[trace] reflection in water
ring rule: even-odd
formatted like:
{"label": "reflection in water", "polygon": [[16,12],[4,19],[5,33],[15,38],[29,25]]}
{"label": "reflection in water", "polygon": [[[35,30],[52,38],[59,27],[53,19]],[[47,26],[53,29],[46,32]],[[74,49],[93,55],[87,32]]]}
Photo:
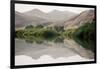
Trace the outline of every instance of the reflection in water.
{"label": "reflection in water", "polygon": [[76,42],[83,46],[85,48],[92,51],[93,52],[95,52],[95,46],[96,42],[95,41],[97,40],[93,40],[86,38],[88,39],[83,40],[85,39],[79,38],[74,38]]}
{"label": "reflection in water", "polygon": [[[51,56],[47,55],[44,55],[42,56],[38,59],[37,60],[32,58],[28,56],[22,55],[18,55],[20,56],[16,56],[16,61],[15,59],[16,65],[26,65],[35,64],[33,65],[38,64],[43,64],[54,63],[58,63],[71,62],[85,61],[92,61],[94,60],[85,59],[79,56],[80,55],[76,55],[69,57],[60,57],[56,58],[56,59]],[[19,59],[20,59],[20,60],[19,61]]]}
{"label": "reflection in water", "polygon": [[91,51],[83,47],[77,43],[73,40],[66,40],[66,38],[64,42],[69,46],[66,47],[68,47],[74,51],[75,52],[82,57],[90,59],[93,59],[94,57],[94,53]]}
{"label": "reflection in water", "polygon": [[[15,52],[16,58],[20,59],[21,59],[21,57],[19,58],[17,57],[20,55],[30,56],[32,59],[38,60],[41,56],[46,55],[48,55],[55,59],[62,57],[66,57],[67,58],[65,61],[68,62],[68,60],[66,60],[69,58],[73,58],[71,57],[75,58],[75,60],[79,61],[77,60],[82,61],[78,59],[83,58],[87,61],[86,59],[90,60],[88,59],[94,59],[94,53],[91,51],[87,49],[86,49],[80,45],[75,42],[74,40],[70,39],[69,40],[67,39],[61,38],[63,37],[59,37],[57,38],[52,39],[54,40],[49,39],[51,40],[48,40],[44,39],[46,40],[40,39],[28,39],[24,40],[20,39],[15,39]],[[72,56],[80,56],[76,58]],[[69,62],[74,62],[74,60],[71,61],[71,59]],[[36,63],[35,60],[34,62]],[[29,64],[28,62],[27,64]]]}
{"label": "reflection in water", "polygon": [[64,42],[64,38],[60,36],[58,37],[54,37],[56,38],[50,37],[52,38],[48,38],[42,39],[44,38],[38,38],[26,39],[24,40],[28,43],[32,43],[37,42],[35,43],[40,44],[44,42],[45,41],[57,43],[63,43]]}

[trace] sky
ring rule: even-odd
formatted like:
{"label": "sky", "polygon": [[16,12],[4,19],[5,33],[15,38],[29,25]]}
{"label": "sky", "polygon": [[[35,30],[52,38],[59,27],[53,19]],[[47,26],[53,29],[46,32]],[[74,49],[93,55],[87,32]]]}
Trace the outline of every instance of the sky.
{"label": "sky", "polygon": [[36,5],[22,4],[15,4],[15,10],[22,13],[25,12],[29,11],[33,9],[38,9],[46,13],[50,12],[54,10],[65,11],[69,11],[77,13],[81,13],[83,11],[92,9],[94,8],[85,8],[73,7],[69,7],[65,6],[67,7],[61,6],[55,6],[41,5]]}

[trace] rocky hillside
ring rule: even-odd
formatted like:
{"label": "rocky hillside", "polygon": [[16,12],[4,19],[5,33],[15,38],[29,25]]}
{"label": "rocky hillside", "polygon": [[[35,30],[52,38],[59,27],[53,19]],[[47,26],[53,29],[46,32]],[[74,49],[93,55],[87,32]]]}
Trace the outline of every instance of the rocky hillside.
{"label": "rocky hillside", "polygon": [[93,21],[95,17],[94,10],[87,10],[89,11],[85,11],[74,17],[68,20],[64,25],[65,29],[72,28],[76,28],[82,25],[87,22]]}

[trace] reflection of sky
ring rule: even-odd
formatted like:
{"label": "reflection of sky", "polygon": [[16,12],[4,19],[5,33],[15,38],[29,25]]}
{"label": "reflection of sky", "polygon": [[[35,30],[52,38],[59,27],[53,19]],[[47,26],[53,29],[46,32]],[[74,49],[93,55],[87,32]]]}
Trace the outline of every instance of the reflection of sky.
{"label": "reflection of sky", "polygon": [[35,5],[21,4],[15,4],[15,10],[21,12],[25,12],[29,11],[33,9],[38,9],[44,12],[49,12],[54,10],[65,11],[69,11],[77,13],[79,13],[86,10],[92,9],[94,8],[86,8],[72,7],[68,7],[54,6],[49,6],[45,5],[47,6],[43,5]]}
{"label": "reflection of sky", "polygon": [[44,55],[42,56],[38,59],[37,60],[32,58],[28,56],[22,55],[18,55],[20,56],[16,56],[15,61],[15,65],[23,65],[36,64],[41,64],[54,63],[59,63],[70,62],[74,62],[87,61],[93,61],[93,59],[89,59],[91,60],[83,58],[78,55],[73,56],[69,57],[62,57],[56,58],[56,59],[48,55]]}

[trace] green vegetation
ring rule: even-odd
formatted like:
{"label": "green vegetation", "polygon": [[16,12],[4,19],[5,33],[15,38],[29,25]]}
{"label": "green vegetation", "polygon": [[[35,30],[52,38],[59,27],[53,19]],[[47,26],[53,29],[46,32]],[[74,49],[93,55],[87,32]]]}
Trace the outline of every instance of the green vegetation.
{"label": "green vegetation", "polygon": [[72,28],[74,29],[69,29],[64,32],[63,31],[63,35],[65,38],[69,38],[72,39],[73,37],[73,33],[74,33],[76,29]]}
{"label": "green vegetation", "polygon": [[26,26],[25,29],[31,29],[35,27],[32,25],[28,25],[30,26]]}
{"label": "green vegetation", "polygon": [[61,26],[47,27],[45,28],[41,25],[34,26],[30,25],[28,26],[26,26],[25,29],[21,30],[16,30],[16,38],[35,38],[33,37],[39,38],[50,39],[55,37],[59,37],[59,36],[63,38],[72,38],[72,35],[75,30],[76,29],[69,29],[65,31],[64,29],[65,28]]}
{"label": "green vegetation", "polygon": [[62,26],[46,27],[45,27],[41,25],[34,26],[32,25],[26,26],[25,29],[21,30],[16,30],[16,38],[19,38],[27,40],[25,41],[27,42],[34,43],[32,42],[41,43],[45,40],[48,41],[59,42],[63,42],[64,38],[73,39],[78,43],[84,47],[85,48],[90,50],[94,52],[96,37],[95,24],[94,20],[93,22],[84,23],[84,25],[76,29],[75,28],[71,29],[64,30],[64,27]]}
{"label": "green vegetation", "polygon": [[82,26],[77,29],[76,30],[74,34],[73,35],[76,42],[80,44],[85,48],[90,50],[94,52],[95,48],[95,43],[96,45],[95,41],[96,43],[96,26],[94,21],[92,22],[90,22],[86,23]]}

